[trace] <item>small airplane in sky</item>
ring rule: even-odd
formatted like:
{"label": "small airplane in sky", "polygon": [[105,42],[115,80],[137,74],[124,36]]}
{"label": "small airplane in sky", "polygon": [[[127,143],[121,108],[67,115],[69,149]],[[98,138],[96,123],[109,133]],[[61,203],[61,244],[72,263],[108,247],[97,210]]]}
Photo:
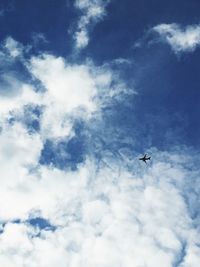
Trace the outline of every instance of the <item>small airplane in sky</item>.
{"label": "small airplane in sky", "polygon": [[151,159],[151,157],[147,157],[147,154],[146,154],[141,158],[138,159],[141,160],[145,162],[147,165],[146,161]]}

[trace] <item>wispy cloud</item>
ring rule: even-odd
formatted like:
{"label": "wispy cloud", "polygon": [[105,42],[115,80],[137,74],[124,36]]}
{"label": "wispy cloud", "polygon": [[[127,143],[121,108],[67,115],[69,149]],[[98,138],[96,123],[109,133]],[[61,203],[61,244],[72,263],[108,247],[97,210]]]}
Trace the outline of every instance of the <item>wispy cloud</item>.
{"label": "wispy cloud", "polygon": [[175,23],[171,23],[173,24],[160,24],[152,28],[153,31],[158,33],[161,37],[161,41],[168,43],[171,47],[171,48],[176,54],[186,52],[193,52],[200,44],[200,26],[198,25],[189,25],[185,27],[183,27]]}
{"label": "wispy cloud", "polygon": [[106,7],[109,2],[109,0],[104,1],[102,0],[76,0],[75,3],[75,7],[80,10],[81,14],[81,16],[78,22],[77,31],[76,29],[74,37],[75,41],[75,44],[77,49],[82,49],[86,47],[88,45],[89,41],[89,34],[90,30],[98,21],[102,20],[106,13],[105,9]]}
{"label": "wispy cloud", "polygon": [[5,13],[5,10],[4,9],[0,9],[0,17],[3,17]]}
{"label": "wispy cloud", "polygon": [[13,11],[15,7],[14,2],[13,0],[9,0],[5,5],[5,3],[1,5],[0,12],[0,17],[3,17],[7,14],[5,13],[11,12]]}
{"label": "wispy cloud", "polygon": [[4,47],[7,51],[11,57],[15,58],[22,55],[23,51],[23,45],[18,42],[11,37],[7,37],[4,43]]}

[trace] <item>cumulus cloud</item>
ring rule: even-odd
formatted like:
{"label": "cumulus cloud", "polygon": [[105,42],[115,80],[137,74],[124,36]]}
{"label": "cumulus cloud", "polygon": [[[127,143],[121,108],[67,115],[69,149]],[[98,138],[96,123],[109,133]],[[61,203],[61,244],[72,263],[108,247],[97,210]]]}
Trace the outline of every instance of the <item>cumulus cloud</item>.
{"label": "cumulus cloud", "polygon": [[91,66],[85,65],[67,64],[63,58],[59,58],[49,55],[44,56],[31,59],[29,67],[30,71],[35,77],[41,81],[46,90],[43,95],[43,103],[45,107],[44,110],[41,121],[41,129],[46,137],[61,137],[68,136],[72,129],[72,122],[71,124],[72,117],[83,118],[86,120],[90,118],[94,112],[98,111],[100,107],[99,106],[97,97],[98,85],[98,78],[95,79],[91,71]]}
{"label": "cumulus cloud", "polygon": [[[0,98],[1,129],[0,134],[0,171],[1,175],[0,198],[0,265],[8,267],[48,267],[62,266],[77,267],[83,266],[94,267],[111,267],[115,266],[134,267],[156,267],[161,265],[165,267],[177,266],[186,267],[198,267],[200,258],[199,243],[200,234],[197,226],[199,222],[198,207],[200,190],[198,184],[199,170],[195,167],[199,159],[198,155],[184,147],[181,154],[177,147],[169,152],[162,152],[154,149],[154,162],[146,166],[139,162],[130,150],[119,150],[116,154],[105,142],[106,127],[103,123],[105,109],[112,109],[110,103],[119,101],[129,92],[124,82],[107,66],[96,67],[91,62],[80,65],[68,63],[64,58],[44,54],[40,56],[35,56],[23,62],[30,74],[34,79],[28,82],[19,81],[19,87],[15,87],[14,83],[9,83],[12,93]],[[66,143],[78,134],[74,126],[76,120],[81,118],[87,131],[89,151],[75,169],[57,167],[52,164],[41,164],[40,157],[46,141],[59,142],[63,139]],[[31,114],[24,111],[31,106],[39,106],[41,114],[38,118],[41,128],[31,133],[22,118]],[[96,133],[96,139],[104,141],[103,145],[96,141],[96,145],[102,152],[102,158],[95,157],[97,150],[93,150],[92,143]],[[47,221],[52,228],[47,229],[33,223],[38,218]],[[42,84],[42,90],[36,88],[35,78]],[[119,139],[114,129],[110,138]],[[51,155],[46,154],[48,158],[51,163]],[[101,133],[101,138],[97,137]]]}
{"label": "cumulus cloud", "polygon": [[94,26],[98,21],[102,20],[105,15],[105,9],[107,5],[109,2],[109,0],[104,1],[100,0],[76,0],[75,3],[75,7],[80,10],[82,14],[78,22],[77,30],[76,30],[74,38],[75,38],[75,42],[77,50],[78,49],[82,49],[86,47],[88,45],[89,41],[89,34],[90,28]]}
{"label": "cumulus cloud", "polygon": [[[101,165],[98,171],[96,167],[96,163],[90,159],[75,172],[65,172],[44,167],[40,169],[40,180],[34,180],[28,179],[23,181],[24,192],[20,190],[19,185],[6,193],[9,198],[15,196],[15,206],[23,207],[21,213],[26,206],[27,214],[32,206],[32,216],[34,216],[33,208],[40,208],[40,215],[49,219],[57,228],[54,232],[42,230],[36,236],[33,226],[26,223],[7,223],[0,237],[0,245],[3,255],[0,260],[11,266],[22,266],[22,262],[27,266],[79,266],[85,265],[90,266],[135,266],[146,266],[150,267],[160,266],[160,262],[166,267],[172,267],[177,261],[184,267],[189,266],[194,267],[198,266],[199,260],[199,232],[193,225],[187,209],[187,204],[184,193],[182,190],[188,176],[188,172],[184,165],[170,160],[170,154],[159,153],[160,160],[141,175],[135,176],[134,169],[128,170],[124,161],[111,164],[108,161],[109,167]],[[20,210],[17,209],[16,214],[20,215]],[[173,156],[179,158],[175,151]],[[120,163],[121,167],[120,174],[118,171]],[[18,260],[13,263],[14,257]],[[18,195],[14,195],[19,190]]]}
{"label": "cumulus cloud", "polygon": [[185,27],[181,27],[181,26],[175,23],[171,23],[173,24],[161,24],[154,27],[153,26],[153,31],[157,32],[160,36],[162,40],[170,45],[172,49],[175,53],[189,52],[193,52],[200,44],[200,26],[198,25],[190,25]]}

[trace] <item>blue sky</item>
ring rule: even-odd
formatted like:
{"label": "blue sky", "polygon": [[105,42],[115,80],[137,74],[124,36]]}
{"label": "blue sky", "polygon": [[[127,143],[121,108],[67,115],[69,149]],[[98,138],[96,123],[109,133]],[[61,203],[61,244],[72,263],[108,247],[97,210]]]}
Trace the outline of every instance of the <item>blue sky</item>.
{"label": "blue sky", "polygon": [[[198,49],[191,53],[185,53],[176,56],[167,44],[152,41],[153,34],[148,34],[149,29],[161,23],[177,23],[183,27],[194,24],[198,24],[198,1],[176,1],[170,2],[150,1],[128,1],[121,3],[112,0],[108,5],[106,11],[109,15],[96,25],[90,26],[91,35],[89,45],[77,54],[73,52],[73,28],[77,23],[77,19],[81,12],[75,9],[71,1],[37,1],[33,3],[29,1],[11,2],[2,4],[3,15],[0,17],[2,28],[0,35],[2,42],[6,37],[11,36],[16,40],[24,45],[33,45],[29,55],[43,52],[48,52],[58,56],[63,56],[70,60],[81,63],[90,57],[98,65],[120,58],[128,59],[131,63],[127,66],[115,66],[123,77],[127,80],[130,85],[137,88],[138,96],[132,100],[134,112],[130,110],[134,115],[128,118],[130,128],[140,129],[144,138],[150,132],[153,139],[150,145],[162,147],[169,141],[170,144],[178,144],[182,143],[196,147],[198,143],[200,130],[198,125],[199,101],[199,93],[198,86],[199,82],[198,65],[200,53]],[[160,117],[162,117],[162,128],[159,132],[154,130],[158,127]],[[167,140],[165,134],[168,130],[172,136]],[[125,110],[121,116],[126,116],[130,113]],[[140,47],[135,47],[136,42],[141,42]],[[148,130],[149,123],[153,126]],[[123,112],[123,106],[120,111]]]}
{"label": "blue sky", "polygon": [[[94,267],[159,267],[162,261],[162,267],[199,267],[200,254],[199,233],[200,216],[199,209],[200,199],[199,172],[199,142],[200,128],[199,123],[200,78],[199,74],[200,46],[199,2],[195,0],[160,1],[156,0],[126,0],[122,1],[110,0],[72,0],[16,1],[1,1],[0,10],[0,163],[1,182],[0,197],[0,266],[31,267],[77,267],[81,266]],[[151,155],[151,161],[146,165],[137,159],[144,153]]]}

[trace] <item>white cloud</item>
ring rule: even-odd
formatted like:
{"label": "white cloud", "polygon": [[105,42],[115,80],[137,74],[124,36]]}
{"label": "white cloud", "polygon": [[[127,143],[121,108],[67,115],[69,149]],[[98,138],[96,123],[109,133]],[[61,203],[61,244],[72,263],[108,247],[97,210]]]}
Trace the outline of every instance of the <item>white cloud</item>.
{"label": "white cloud", "polygon": [[[126,153],[120,150],[121,158],[114,157],[111,150],[103,154],[102,160],[97,161],[92,153],[86,157],[85,161],[78,165],[76,170],[61,170],[54,167],[41,165],[39,161],[42,148],[46,139],[51,138],[57,140],[70,138],[73,134],[73,121],[80,117],[87,123],[92,118],[102,128],[101,121],[105,118],[101,108],[106,106],[113,99],[117,99],[126,93],[126,87],[116,74],[111,71],[108,66],[96,67],[90,63],[80,65],[70,64],[62,58],[48,55],[33,57],[25,63],[31,74],[39,80],[45,88],[44,92],[35,90],[34,84],[28,85],[20,81],[17,89],[11,81],[12,93],[0,98],[1,125],[0,140],[0,221],[6,225],[0,227],[4,230],[0,235],[0,265],[8,267],[67,267],[78,267],[82,266],[93,267],[139,267],[143,266],[152,267],[170,267],[179,261],[181,267],[198,267],[200,259],[199,242],[200,234],[191,217],[190,201],[198,202],[199,190],[198,184],[199,170],[194,169],[193,162],[198,161],[198,155],[186,150],[181,151],[166,152],[154,151],[152,165],[141,165],[137,158],[131,157],[131,162]],[[9,116],[23,112],[24,107],[29,104],[43,106],[43,113],[40,119],[41,130],[33,134],[29,133],[21,120],[8,123]],[[56,227],[55,231],[36,229],[28,223],[28,218],[43,217]],[[20,219],[19,224],[13,221]],[[192,184],[189,180],[193,177]]]}
{"label": "white cloud", "polygon": [[24,84],[21,82],[12,77],[8,76],[9,85],[10,85],[11,94],[5,96],[1,96],[0,101],[0,112],[1,116],[9,117],[9,113],[13,111],[20,111],[25,105],[32,104],[42,104],[41,99],[42,95],[40,93],[36,93],[33,87],[27,84]]}
{"label": "white cloud", "polygon": [[198,25],[190,25],[184,28],[175,23],[171,24],[161,24],[154,27],[153,26],[153,31],[156,31],[161,36],[162,40],[170,45],[172,49],[175,53],[189,52],[193,52],[200,44],[200,26]]}
{"label": "white cloud", "polygon": [[63,58],[57,58],[50,55],[46,55],[41,58],[32,58],[29,67],[30,72],[38,79],[40,80],[46,89],[43,95],[44,112],[43,113],[41,123],[41,129],[42,133],[45,138],[70,136],[73,124],[72,120],[73,116],[82,118],[85,120],[89,119],[95,111],[100,110],[96,99],[97,95],[97,85],[93,75],[92,75],[90,66],[84,65],[72,65],[65,62]]}
{"label": "white cloud", "polygon": [[[92,62],[88,62],[85,64],[75,65],[77,64],[68,64],[63,58],[59,57],[57,58],[51,55],[44,55],[41,57],[33,57],[27,64],[28,69],[33,76],[40,80],[46,89],[42,96],[41,100],[39,103],[44,105],[44,110],[41,121],[41,134],[47,138],[53,138],[66,137],[72,135],[73,118],[81,118],[85,121],[91,120],[92,116],[101,111],[102,106],[107,102],[111,101],[111,99],[119,97],[122,92],[125,93],[125,85],[115,73],[107,66],[99,68],[95,66]],[[115,80],[116,84],[112,85],[111,80]]]}
{"label": "white cloud", "polygon": [[[170,155],[166,155],[168,162],[162,162],[162,154],[159,154],[161,161],[155,164],[146,171],[144,175],[134,176],[134,169],[130,173],[121,161],[121,173],[118,172],[114,162],[111,169],[104,166],[96,173],[96,163],[90,160],[75,172],[64,172],[54,169],[40,168],[40,180],[35,179],[34,184],[30,179],[24,180],[24,187],[29,186],[29,192],[19,204],[19,200],[23,193],[22,191],[14,198],[17,189],[6,192],[16,205],[29,206],[29,209],[38,206],[41,211],[41,216],[45,216],[54,224],[59,226],[55,232],[42,231],[39,237],[30,237],[34,233],[31,226],[22,224],[18,225],[11,223],[6,226],[4,233],[0,235],[0,247],[4,255],[0,260],[4,261],[13,266],[14,258],[18,259],[14,266],[21,267],[23,262],[28,266],[65,266],[76,267],[81,266],[98,267],[102,266],[109,267],[114,266],[137,267],[142,266],[153,267],[160,266],[160,261],[164,267],[171,267],[179,256],[184,242],[186,243],[186,254],[181,266],[188,267],[197,267],[199,262],[199,249],[198,245],[199,233],[192,225],[181,189],[188,172],[183,166],[170,167]],[[176,175],[178,171],[180,178],[177,182]],[[15,239],[11,242],[11,236]]]}
{"label": "white cloud", "polygon": [[76,45],[78,49],[83,48],[87,46],[89,42],[89,37],[87,31],[83,30],[76,32],[75,36],[76,44]]}
{"label": "white cloud", "polygon": [[[30,85],[25,83],[19,79],[20,75],[8,69],[7,74],[1,74],[0,105],[0,111],[2,118],[7,118],[23,113],[23,108],[28,105],[35,105],[42,106],[43,110],[40,123],[41,127],[41,134],[44,139],[51,138],[57,138],[70,137],[74,134],[72,129],[74,118],[80,118],[86,121],[90,119],[95,113],[100,111],[105,102],[113,98],[117,98],[124,90],[125,86],[111,69],[107,66],[100,68],[96,67],[91,61],[81,65],[70,64],[61,57],[55,57],[51,55],[44,54],[43,56],[33,57],[28,61],[23,58],[23,53],[22,49],[20,59],[34,79],[38,79],[46,90],[40,91],[34,88],[34,84]],[[2,52],[2,59],[9,61],[1,64],[6,65],[11,65],[16,62],[6,54]],[[117,85],[110,85],[113,79],[117,80]]]}
{"label": "white cloud", "polygon": [[78,107],[82,107],[91,112],[95,109],[93,99],[96,93],[95,86],[94,82],[90,76],[88,68],[83,65],[81,66],[71,66],[69,65],[67,66],[62,58],[56,58],[48,55],[42,58],[31,58],[31,65],[30,69],[33,74],[41,81],[47,90],[47,92],[52,99],[60,105],[65,106],[65,111],[69,112]]}
{"label": "white cloud", "polygon": [[75,42],[77,50],[78,49],[82,49],[86,47],[88,45],[89,41],[89,29],[93,26],[99,21],[102,20],[105,15],[105,9],[109,1],[108,0],[104,1],[100,0],[76,0],[75,3],[75,7],[80,10],[82,14],[78,22],[77,30],[76,30],[74,38],[75,38]]}
{"label": "white cloud", "polygon": [[7,37],[5,41],[4,46],[7,50],[10,55],[10,56],[14,58],[22,55],[23,49],[23,48],[22,44],[21,44],[15,40],[11,37]]}

